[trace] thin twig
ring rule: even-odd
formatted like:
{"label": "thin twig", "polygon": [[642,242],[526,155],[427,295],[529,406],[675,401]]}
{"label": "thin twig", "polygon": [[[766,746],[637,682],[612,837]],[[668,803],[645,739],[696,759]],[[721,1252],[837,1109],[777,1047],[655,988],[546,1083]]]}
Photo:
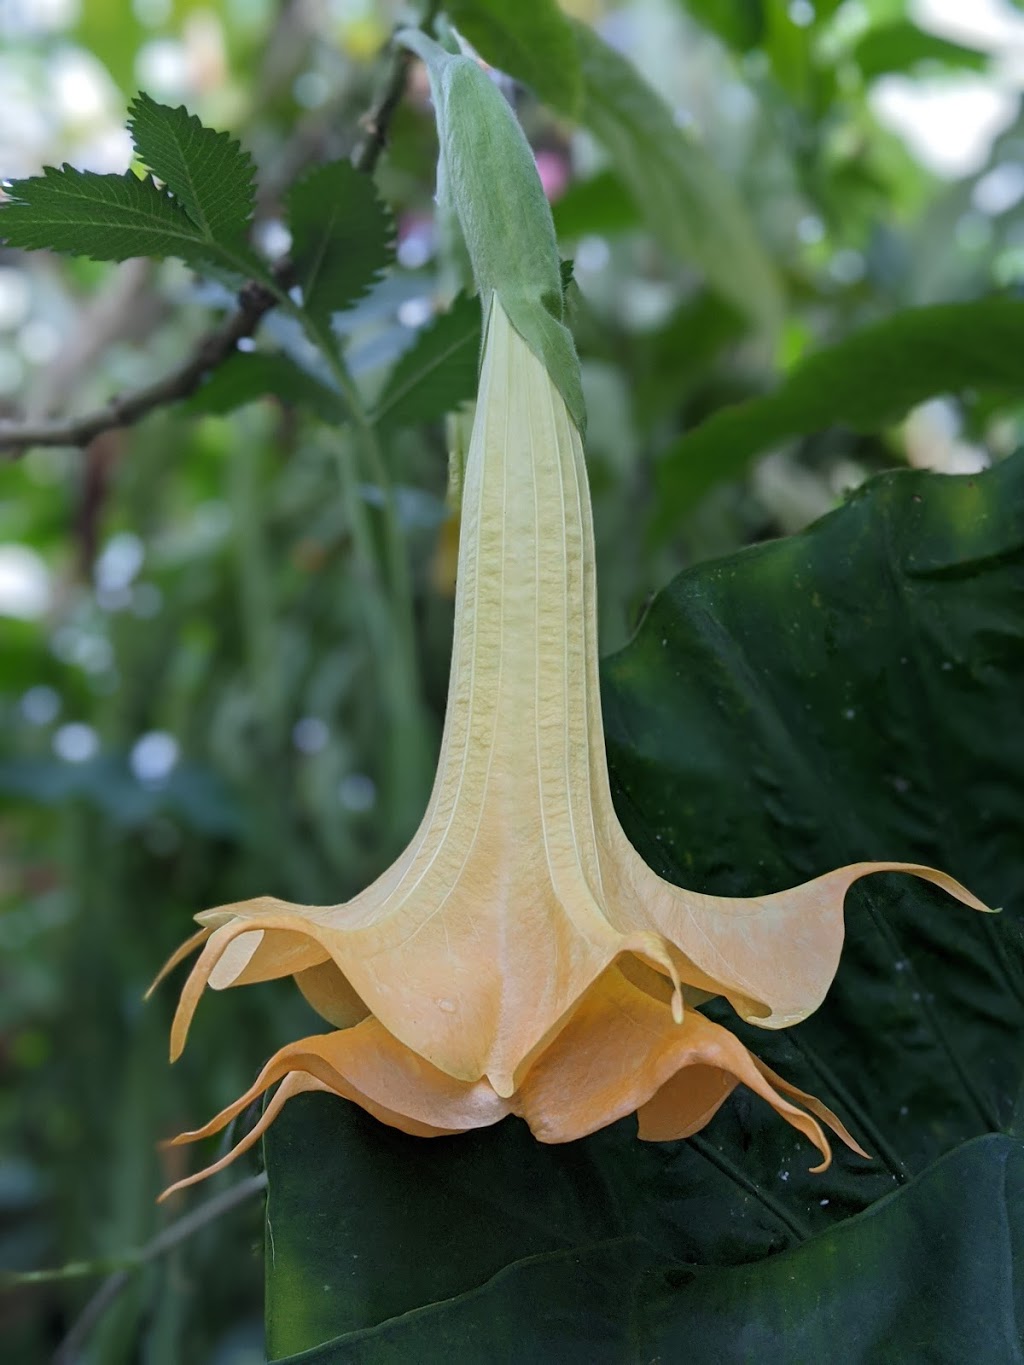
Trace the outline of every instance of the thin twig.
{"label": "thin twig", "polygon": [[207,375],[226,360],[236,349],[238,341],[253,334],[264,316],[276,303],[274,296],[260,284],[248,284],[240,292],[236,309],[224,321],[204,335],[189,358],[180,366],[154,383],[115,397],[98,410],[78,418],[43,420],[21,424],[9,421],[0,422],[0,450],[15,458],[32,446],[85,446],[103,432],[116,428],[131,426],[156,408],[185,398],[196,392]]}
{"label": "thin twig", "polygon": [[128,1284],[133,1273],[141,1267],[165,1255],[205,1227],[266,1188],[268,1176],[263,1172],[237,1184],[201,1204],[160,1232],[144,1247],[132,1255],[128,1264],[110,1274],[86,1304],[57,1349],[53,1358],[53,1365],[74,1365],[79,1360],[81,1350],[98,1322]]}
{"label": "thin twig", "polygon": [[[85,446],[104,431],[131,426],[155,409],[189,397],[198,390],[209,374],[234,354],[239,341],[252,336],[267,313],[278,303],[271,291],[256,282],[248,282],[240,291],[234,311],[220,324],[205,334],[184,363],[157,382],[115,397],[99,409],[80,417],[27,422],[0,421],[0,453],[15,459],[33,446]],[[390,124],[404,94],[411,55],[404,47],[393,50],[387,79],[380,97],[362,121],[367,134],[354,159],[355,168],[368,175],[373,173],[386,145]],[[285,264],[274,271],[280,282],[286,285],[288,268]]]}
{"label": "thin twig", "polygon": [[360,122],[367,136],[352,158],[356,169],[371,176],[386,146],[390,124],[404,95],[412,54],[407,48],[394,48],[388,79],[380,98]]}

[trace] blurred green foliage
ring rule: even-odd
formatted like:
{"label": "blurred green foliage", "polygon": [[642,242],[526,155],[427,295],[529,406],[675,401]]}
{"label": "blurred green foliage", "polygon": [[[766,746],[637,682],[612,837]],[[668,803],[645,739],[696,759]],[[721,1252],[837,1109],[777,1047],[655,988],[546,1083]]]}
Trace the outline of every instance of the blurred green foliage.
{"label": "blurred green foliage", "polygon": [[[199,908],[266,892],[309,903],[338,901],[366,884],[402,846],[424,803],[445,700],[451,611],[445,411],[471,393],[475,342],[469,304],[443,314],[466,279],[434,196],[435,134],[423,79],[413,70],[375,181],[397,224],[397,265],[341,316],[318,318],[354,386],[347,396],[295,315],[271,311],[256,339],[191,400],[76,448],[34,446],[0,467],[0,1251],[9,1269],[108,1261],[145,1244],[188,1205],[153,1205],[181,1159],[154,1146],[239,1094],[271,1049],[308,1027],[309,1010],[288,986],[232,993],[200,1011],[190,1051],[172,1072],[164,1060],[173,987],[142,1006],[142,993]],[[1005,457],[1022,438],[1022,404],[1003,374],[919,386],[908,401],[942,399],[903,417],[880,400],[864,424],[840,401],[775,431],[770,455],[744,468],[734,455],[701,467],[700,498],[672,492],[665,459],[716,413],[737,401],[784,402],[821,348],[886,325],[911,305],[973,305],[1018,290],[1024,251],[1024,195],[1011,192],[1024,160],[1024,125],[1012,107],[986,154],[956,179],[937,179],[877,116],[877,76],[952,80],[991,63],[967,44],[925,34],[901,0],[846,5],[712,0],[640,0],[620,6],[577,2],[571,24],[540,3],[516,7],[565,54],[576,22],[595,23],[661,94],[660,100],[587,36],[562,90],[538,38],[510,40],[502,7],[463,0],[451,12],[496,66],[534,147],[575,281],[568,294],[584,367],[605,650],[628,639],[653,592],[686,564],[805,526],[875,470],[905,462],[956,473]],[[333,195],[310,192],[361,140],[360,123],[386,75],[388,34],[404,13],[385,0],[327,4],[91,0],[80,6],[6,4],[0,70],[10,115],[0,133],[0,178],[29,176],[63,161],[111,175],[128,165],[125,110],[138,87],[239,137],[258,167],[254,244],[269,264],[292,245],[285,223],[302,200],[307,241],[326,225]],[[77,414],[174,369],[231,299],[230,280],[202,281],[176,262],[99,264],[0,249],[0,419]],[[238,1364],[261,1359],[262,1215],[254,1199],[134,1274],[88,1338],[85,1360]],[[5,1297],[0,1326],[17,1359],[46,1359],[98,1285],[99,1273],[18,1287]],[[375,446],[339,419],[353,396],[380,420]],[[855,394],[870,378],[853,367],[843,377]]]}

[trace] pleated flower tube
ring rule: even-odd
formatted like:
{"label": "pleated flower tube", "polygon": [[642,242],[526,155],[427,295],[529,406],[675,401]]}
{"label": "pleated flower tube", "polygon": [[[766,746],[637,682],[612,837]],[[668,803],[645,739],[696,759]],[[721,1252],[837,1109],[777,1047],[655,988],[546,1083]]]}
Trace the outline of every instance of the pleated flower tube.
{"label": "pleated flower tube", "polygon": [[[738,1084],[754,1092],[814,1145],[823,1170],[831,1158],[826,1128],[860,1152],[836,1115],[771,1071],[728,1030],[700,1011],[710,997],[725,997],[740,1018],[770,1030],[794,1025],[819,1007],[835,974],[843,941],[843,903],[850,885],[868,873],[902,871],[934,883],[970,907],[986,908],[952,877],[926,867],[895,862],[856,863],[781,893],[732,900],[680,889],[655,874],[634,850],[619,824],[610,793],[599,689],[594,536],[582,439],[572,383],[560,382],[552,349],[528,335],[531,303],[478,270],[485,320],[478,402],[464,476],[450,686],[440,755],[428,810],[404,854],[367,889],[342,905],[302,906],[266,897],[203,912],[199,929],[164,969],[202,947],[184,987],[171,1035],[172,1059],[179,1055],[203,992],[290,976],[328,1027],[279,1049],[248,1091],[208,1124],[175,1140],[186,1143],[217,1132],[258,1097],[276,1087],[258,1122],[226,1157],[172,1189],[216,1172],[257,1140],[290,1097],[310,1089],[336,1095],[406,1133],[424,1137],[465,1132],[517,1115],[542,1143],[570,1142],[635,1112],[640,1138],[659,1141],[688,1137],[707,1123]],[[558,266],[549,214],[542,228],[556,278]]]}

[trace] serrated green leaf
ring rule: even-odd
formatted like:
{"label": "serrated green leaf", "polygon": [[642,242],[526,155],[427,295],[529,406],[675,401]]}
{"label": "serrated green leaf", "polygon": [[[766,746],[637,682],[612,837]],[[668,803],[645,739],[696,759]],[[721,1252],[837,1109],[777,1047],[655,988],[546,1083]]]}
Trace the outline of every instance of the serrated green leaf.
{"label": "serrated green leaf", "polygon": [[65,164],[62,168],[45,167],[42,175],[13,182],[8,189],[9,201],[0,208],[0,234],[9,245],[29,249],[47,249],[102,261],[120,261],[137,256],[178,256],[191,262],[207,261],[209,245],[181,207],[148,178],[141,179],[129,171],[121,175],[84,172]]}
{"label": "serrated green leaf", "polygon": [[377,404],[376,421],[384,426],[399,427],[437,420],[476,396],[481,329],[479,300],[461,294],[448,312],[440,315],[420,332],[415,342],[395,365]]}
{"label": "serrated green leaf", "polygon": [[246,232],[254,207],[254,168],[251,158],[230,135],[207,128],[183,106],[173,108],[158,103],[145,93],[138,94],[130,107],[128,125],[138,156],[150,172],[164,184],[207,240],[235,244]]}
{"label": "serrated green leaf", "polygon": [[577,117],[582,103],[583,89],[579,57],[571,26],[555,0],[517,0],[513,6],[506,0],[450,0],[445,9],[461,32],[488,62],[501,70],[510,72],[532,88],[542,100],[571,117]]}
{"label": "serrated green leaf", "polygon": [[176,201],[149,178],[141,179],[129,171],[121,175],[84,172],[65,164],[62,168],[44,167],[44,175],[11,182],[8,202],[0,206],[0,237],[12,246],[28,250],[46,249],[101,261],[120,261],[139,256],[180,258],[197,270],[222,270],[237,276],[265,273],[259,261],[243,246],[232,248],[206,238]]}
{"label": "serrated green leaf", "polygon": [[776,330],[782,313],[781,286],[776,268],[761,242],[748,209],[705,149],[677,124],[670,109],[629,62],[582,22],[573,21],[581,58],[585,93],[583,120],[608,151],[619,177],[629,190],[654,235],[675,256],[701,270],[712,287],[768,332]]}
{"label": "serrated green leaf", "polygon": [[293,185],[286,198],[287,219],[293,240],[292,253],[296,281],[302,290],[304,309],[323,326],[329,326],[331,316],[348,308],[370,288],[394,259],[394,221],[390,210],[378,196],[373,180],[346,161],[336,161],[319,167]]}
{"label": "serrated green leaf", "polygon": [[337,422],[347,415],[345,406],[339,394],[302,369],[285,355],[262,352],[240,353],[234,355],[215,370],[209,379],[184,405],[182,410],[190,415],[224,415],[262,398],[273,397],[286,404],[310,411],[326,422]]}
{"label": "serrated green leaf", "polygon": [[657,529],[664,532],[717,482],[738,476],[754,456],[787,438],[809,434],[840,423],[861,431],[872,431],[903,416],[911,407],[935,395],[978,389],[1019,393],[1024,391],[1024,300],[1000,297],[966,303],[944,304],[907,310],[852,335],[833,347],[817,352],[794,368],[775,392],[722,410],[673,445],[664,455],[659,474],[660,504]]}

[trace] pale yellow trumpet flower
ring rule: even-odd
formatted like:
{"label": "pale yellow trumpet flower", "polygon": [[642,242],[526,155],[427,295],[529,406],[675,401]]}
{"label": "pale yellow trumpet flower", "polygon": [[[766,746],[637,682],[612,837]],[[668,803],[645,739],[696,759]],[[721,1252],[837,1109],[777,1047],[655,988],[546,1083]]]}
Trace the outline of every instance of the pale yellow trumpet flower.
{"label": "pale yellow trumpet flower", "polygon": [[682,890],[658,877],[631,847],[613,810],[605,753],[598,676],[594,536],[581,437],[547,371],[492,296],[463,495],[451,680],[442,746],[429,810],[405,852],[376,882],[346,904],[308,908],[263,897],[200,914],[201,929],[167,966],[205,944],[184,988],[172,1033],[172,1058],[179,1054],[204,987],[219,989],[289,975],[334,1030],[288,1045],[272,1058],[251,1090],[188,1141],[215,1131],[272,1084],[281,1084],[253,1132],[211,1173],[256,1139],[289,1096],[301,1090],[324,1089],[356,1102],[386,1123],[425,1136],[469,1130],[517,1113],[542,1142],[569,1142],[636,1110],[641,1137],[660,1141],[691,1135],[708,1121],[738,1082],[756,1092],[831,1159],[820,1120],[860,1151],[830,1110],[773,1074],[728,1031],[698,1011],[710,995],[726,997],[741,1017],[770,1030],[797,1023],[818,1008],[836,972],[843,938],[843,901],[850,884],[869,872],[906,871],[933,882],[975,909],[986,908],[955,880],[930,868],[900,863],[857,863],[780,894],[731,900]]}

